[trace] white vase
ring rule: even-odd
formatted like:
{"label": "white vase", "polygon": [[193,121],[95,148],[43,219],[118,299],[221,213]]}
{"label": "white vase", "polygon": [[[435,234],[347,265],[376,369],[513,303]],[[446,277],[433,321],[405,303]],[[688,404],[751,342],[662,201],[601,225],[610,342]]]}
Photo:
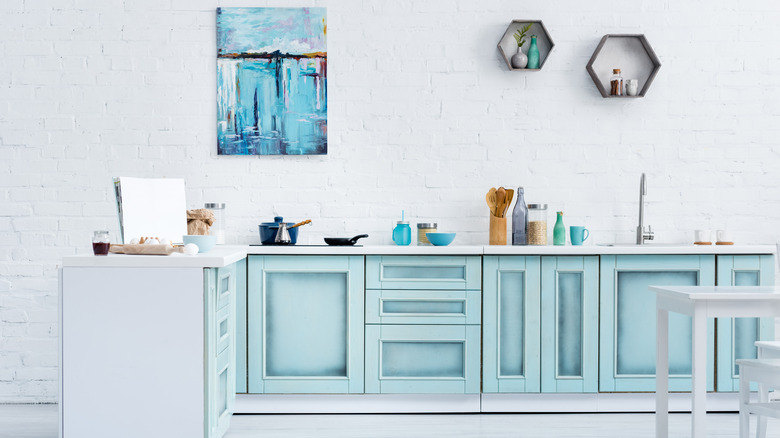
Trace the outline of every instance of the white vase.
{"label": "white vase", "polygon": [[526,54],[522,52],[522,47],[517,47],[517,53],[511,57],[511,64],[513,68],[526,68],[528,61]]}

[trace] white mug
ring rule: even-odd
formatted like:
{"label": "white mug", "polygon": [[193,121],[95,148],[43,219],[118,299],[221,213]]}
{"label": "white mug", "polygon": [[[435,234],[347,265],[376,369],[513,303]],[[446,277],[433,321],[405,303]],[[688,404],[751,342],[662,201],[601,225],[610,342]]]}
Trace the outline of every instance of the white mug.
{"label": "white mug", "polygon": [[711,231],[709,230],[695,230],[695,242],[711,242]]}
{"label": "white mug", "polygon": [[636,96],[638,93],[638,79],[628,79],[626,82],[626,93],[630,96]]}
{"label": "white mug", "polygon": [[726,230],[717,230],[717,241],[720,242],[732,242],[732,237],[730,232]]}

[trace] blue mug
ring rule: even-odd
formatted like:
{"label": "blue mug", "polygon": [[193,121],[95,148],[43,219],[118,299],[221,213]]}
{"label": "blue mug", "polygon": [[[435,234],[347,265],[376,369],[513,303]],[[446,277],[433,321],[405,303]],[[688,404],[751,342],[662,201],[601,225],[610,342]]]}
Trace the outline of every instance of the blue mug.
{"label": "blue mug", "polygon": [[399,221],[392,233],[392,239],[396,245],[406,246],[411,244],[411,230],[410,225],[406,222],[401,222]]}
{"label": "blue mug", "polygon": [[570,236],[572,245],[582,245],[585,240],[589,237],[589,230],[583,226],[570,226]]}

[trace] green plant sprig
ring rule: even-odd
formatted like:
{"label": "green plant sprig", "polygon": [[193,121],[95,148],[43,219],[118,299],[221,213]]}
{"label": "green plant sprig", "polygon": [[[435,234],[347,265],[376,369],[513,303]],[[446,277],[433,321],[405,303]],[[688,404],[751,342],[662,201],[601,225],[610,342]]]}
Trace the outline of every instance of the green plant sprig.
{"label": "green plant sprig", "polygon": [[530,23],[520,29],[517,29],[513,36],[515,39],[517,43],[518,47],[522,47],[526,40],[524,39],[526,34],[530,29],[532,25],[532,23]]}

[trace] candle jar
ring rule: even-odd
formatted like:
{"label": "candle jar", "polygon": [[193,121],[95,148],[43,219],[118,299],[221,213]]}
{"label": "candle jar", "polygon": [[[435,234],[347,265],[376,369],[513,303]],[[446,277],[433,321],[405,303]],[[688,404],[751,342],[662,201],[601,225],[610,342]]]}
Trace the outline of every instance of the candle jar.
{"label": "candle jar", "polygon": [[425,233],[432,232],[437,232],[437,223],[417,223],[417,246],[432,246]]}
{"label": "candle jar", "polygon": [[547,204],[528,204],[528,228],[527,233],[528,245],[547,245]]}
{"label": "candle jar", "polygon": [[94,231],[92,241],[93,253],[97,256],[104,256],[109,253],[110,245],[110,241],[109,232],[101,230],[99,231]]}

